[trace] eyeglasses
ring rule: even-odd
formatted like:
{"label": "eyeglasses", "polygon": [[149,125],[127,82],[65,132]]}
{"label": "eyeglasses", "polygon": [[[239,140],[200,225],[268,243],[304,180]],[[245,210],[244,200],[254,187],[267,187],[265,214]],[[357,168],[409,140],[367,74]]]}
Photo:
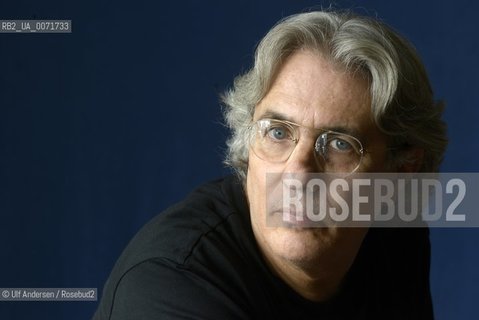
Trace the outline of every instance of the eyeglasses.
{"label": "eyeglasses", "polygon": [[347,134],[327,130],[307,128],[292,122],[274,119],[260,119],[251,126],[251,148],[255,155],[263,160],[274,163],[281,163],[287,161],[298,143],[300,138],[300,128],[311,130],[319,133],[314,145],[314,155],[320,170],[325,172],[334,173],[352,173],[357,170],[360,165],[364,151],[362,144],[357,138]]}

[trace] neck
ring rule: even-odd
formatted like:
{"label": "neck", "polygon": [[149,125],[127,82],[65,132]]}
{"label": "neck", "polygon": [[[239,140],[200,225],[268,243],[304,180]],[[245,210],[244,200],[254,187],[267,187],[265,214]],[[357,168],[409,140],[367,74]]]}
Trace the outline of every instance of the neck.
{"label": "neck", "polygon": [[303,297],[309,300],[318,302],[325,301],[334,296],[340,289],[341,283],[344,277],[347,272],[346,268],[337,269],[333,268],[326,263],[320,263],[312,270],[311,266],[306,267],[295,262],[287,261],[280,261],[282,262],[270,263],[270,265],[274,272],[289,286]]}
{"label": "neck", "polygon": [[262,248],[263,253],[270,269],[295,291],[303,297],[309,300],[319,302],[325,301],[331,298],[339,292],[343,281],[357,255],[366,231],[351,232],[351,228],[347,231],[350,235],[331,243],[328,247],[318,250],[319,253],[314,256],[301,259],[290,259],[273,254],[266,248]]}

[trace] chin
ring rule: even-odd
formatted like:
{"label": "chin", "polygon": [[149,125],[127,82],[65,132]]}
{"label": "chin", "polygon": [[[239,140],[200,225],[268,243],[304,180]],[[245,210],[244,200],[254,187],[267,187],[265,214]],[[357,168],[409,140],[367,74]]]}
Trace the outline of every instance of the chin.
{"label": "chin", "polygon": [[290,228],[280,227],[273,229],[269,235],[270,245],[273,252],[278,256],[285,260],[293,262],[302,263],[314,262],[327,252],[334,242],[336,233],[334,229],[326,228]]}

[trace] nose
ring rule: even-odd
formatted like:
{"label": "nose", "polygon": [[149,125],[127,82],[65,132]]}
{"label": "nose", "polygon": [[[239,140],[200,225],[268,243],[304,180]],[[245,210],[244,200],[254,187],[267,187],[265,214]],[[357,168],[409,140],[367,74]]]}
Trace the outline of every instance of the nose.
{"label": "nose", "polygon": [[305,139],[299,141],[286,163],[285,172],[292,173],[316,173],[322,171],[315,155],[314,146],[315,142],[311,139]]}

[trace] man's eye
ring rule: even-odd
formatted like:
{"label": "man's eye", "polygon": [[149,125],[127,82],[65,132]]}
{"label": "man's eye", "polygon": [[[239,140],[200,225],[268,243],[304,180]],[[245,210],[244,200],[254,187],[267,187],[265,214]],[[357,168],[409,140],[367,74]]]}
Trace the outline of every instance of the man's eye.
{"label": "man's eye", "polygon": [[345,140],[338,138],[334,138],[336,139],[332,139],[329,144],[335,150],[344,152],[351,151],[353,148],[351,144]]}
{"label": "man's eye", "polygon": [[287,128],[281,127],[272,127],[274,128],[270,128],[267,132],[267,135],[274,140],[283,140],[288,138],[289,136],[289,132]]}

